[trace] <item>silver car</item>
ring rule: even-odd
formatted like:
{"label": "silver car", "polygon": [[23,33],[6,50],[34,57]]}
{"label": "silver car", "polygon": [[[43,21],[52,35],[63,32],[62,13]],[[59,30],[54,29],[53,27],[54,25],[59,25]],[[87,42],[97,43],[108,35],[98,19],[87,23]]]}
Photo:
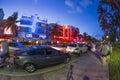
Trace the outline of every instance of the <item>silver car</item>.
{"label": "silver car", "polygon": [[71,58],[69,54],[68,53],[64,53],[59,51],[47,46],[32,46],[34,47],[30,47],[29,49],[21,51],[17,51],[15,54],[16,57],[15,62],[16,65],[20,66],[25,69],[25,70],[29,72],[33,72],[37,70],[38,68],[47,67],[45,66],[61,63],[67,63],[69,62]]}

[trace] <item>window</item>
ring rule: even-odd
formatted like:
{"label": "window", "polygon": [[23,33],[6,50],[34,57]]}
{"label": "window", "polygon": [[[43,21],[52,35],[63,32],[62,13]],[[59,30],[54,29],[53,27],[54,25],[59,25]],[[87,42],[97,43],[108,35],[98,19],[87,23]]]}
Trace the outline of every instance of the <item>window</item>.
{"label": "window", "polygon": [[35,51],[40,55],[43,56],[47,53],[45,53],[45,49],[39,49]]}
{"label": "window", "polygon": [[81,44],[79,44],[79,47],[83,47],[83,45]]}
{"label": "window", "polygon": [[32,50],[27,53],[30,55],[37,55],[36,50]]}
{"label": "window", "polygon": [[60,52],[56,50],[51,48],[47,48],[47,53],[45,54],[50,55],[58,55],[59,53]]}
{"label": "window", "polygon": [[40,21],[39,23],[38,21],[36,24],[37,27],[40,27],[41,25]]}
{"label": "window", "polygon": [[52,55],[52,53],[53,53],[51,48],[47,48],[46,55]]}
{"label": "window", "polygon": [[25,25],[32,25],[32,21],[26,20],[20,20],[20,24]]}
{"label": "window", "polygon": [[18,46],[14,43],[9,43],[9,46],[15,47]]}
{"label": "window", "polygon": [[19,54],[23,56],[27,55],[27,53],[26,52],[22,52],[22,53]]}
{"label": "window", "polygon": [[76,47],[76,44],[69,44],[68,46],[72,47]]}

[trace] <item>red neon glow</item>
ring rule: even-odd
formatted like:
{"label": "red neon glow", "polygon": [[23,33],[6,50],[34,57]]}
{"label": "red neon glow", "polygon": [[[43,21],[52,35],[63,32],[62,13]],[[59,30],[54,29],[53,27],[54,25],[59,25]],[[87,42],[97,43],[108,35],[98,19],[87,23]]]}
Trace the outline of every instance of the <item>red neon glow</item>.
{"label": "red neon glow", "polygon": [[[63,31],[61,36],[53,36],[54,40],[61,42],[78,42],[79,40],[80,39],[75,39],[78,37],[79,31],[75,28],[71,26],[64,25],[63,27],[62,25],[62,31]],[[61,27],[60,28],[61,30]]]}

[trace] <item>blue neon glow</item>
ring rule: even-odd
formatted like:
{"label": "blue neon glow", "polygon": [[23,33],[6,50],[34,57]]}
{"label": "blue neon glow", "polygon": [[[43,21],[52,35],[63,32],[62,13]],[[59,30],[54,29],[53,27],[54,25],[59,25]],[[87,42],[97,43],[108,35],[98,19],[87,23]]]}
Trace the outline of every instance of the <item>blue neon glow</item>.
{"label": "blue neon glow", "polygon": [[[27,34],[36,34],[40,36],[38,37],[45,38],[46,38],[46,31],[47,23],[47,19],[43,20],[42,20],[38,17],[36,15],[34,16],[22,16],[20,20],[20,32],[23,32]],[[28,36],[29,35],[25,36],[28,37]]]}

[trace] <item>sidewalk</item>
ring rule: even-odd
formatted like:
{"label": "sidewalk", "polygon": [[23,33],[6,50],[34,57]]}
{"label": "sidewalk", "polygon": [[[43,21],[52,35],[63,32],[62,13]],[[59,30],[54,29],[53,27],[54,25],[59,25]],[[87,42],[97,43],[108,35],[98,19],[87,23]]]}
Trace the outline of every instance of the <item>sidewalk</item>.
{"label": "sidewalk", "polygon": [[[42,72],[42,70],[44,71],[44,69],[43,69],[38,70],[35,74],[34,72],[34,75],[29,75],[31,74],[26,72],[26,74],[30,74],[26,76],[14,76],[15,74],[12,75],[12,72],[11,75],[12,76],[1,74],[1,70],[0,73],[0,80],[67,80],[67,77],[70,67],[71,64],[73,66],[72,70],[72,74],[70,76],[74,78],[72,79],[74,80],[109,80],[109,73],[107,61],[106,63],[104,60],[102,64],[92,53],[88,53],[88,54],[83,55],[79,57],[76,57],[77,60],[74,62],[70,63],[66,65],[58,65],[55,70],[53,66],[53,70],[49,70],[49,67],[48,70],[49,71],[45,70],[46,72]],[[42,73],[38,74],[36,73],[39,72],[41,71]],[[69,79],[69,80],[73,80],[71,79]],[[84,79],[87,78],[89,79]],[[19,73],[15,73],[17,74]]]}
{"label": "sidewalk", "polygon": [[[81,55],[78,61],[69,65],[69,66],[63,69],[60,69],[60,70],[48,73],[45,75],[43,75],[44,79],[45,80],[67,80],[66,78],[68,73],[68,71],[70,67],[70,65],[74,66],[73,67],[72,73],[73,72],[71,76],[73,77],[73,79],[74,80],[109,80],[109,71],[107,62],[103,61],[103,63],[102,63],[91,53],[87,54],[86,54],[82,56]],[[72,79],[68,79],[68,80],[72,80]]]}

